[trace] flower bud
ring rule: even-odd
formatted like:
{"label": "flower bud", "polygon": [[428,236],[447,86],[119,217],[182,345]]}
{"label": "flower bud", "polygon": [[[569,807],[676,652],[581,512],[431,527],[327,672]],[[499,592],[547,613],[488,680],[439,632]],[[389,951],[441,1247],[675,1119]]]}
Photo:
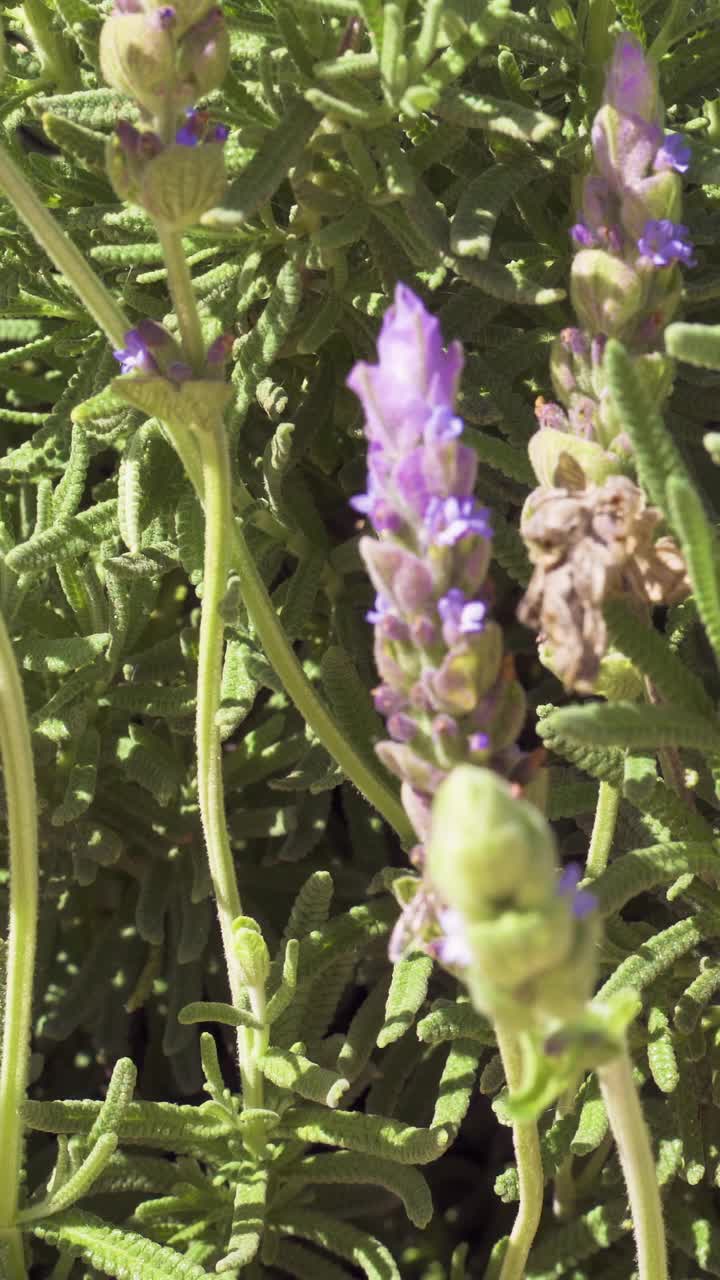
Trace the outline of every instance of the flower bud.
{"label": "flower bud", "polygon": [[473,960],[482,971],[484,979],[501,990],[513,992],[534,978],[549,971],[565,962],[572,945],[575,923],[561,897],[555,896],[543,900],[542,909],[518,912],[506,911],[494,918],[472,924],[467,927],[467,939],[473,954]]}
{"label": "flower bud", "polygon": [[244,981],[250,987],[264,987],[268,977],[270,968],[270,958],[267,946],[256,921],[249,917],[240,916],[233,921],[232,928],[234,950],[243,974]]}
{"label": "flower bud", "polygon": [[621,215],[624,228],[635,240],[639,240],[648,221],[668,219],[676,223],[680,220],[682,209],[682,186],[680,177],[675,173],[666,171],[647,178],[626,192],[622,202]]}
{"label": "flower bud", "polygon": [[604,98],[606,102],[622,113],[653,122],[658,115],[659,107],[657,76],[653,65],[636,37],[627,32],[618,37],[607,73]]}
{"label": "flower bud", "polygon": [[517,910],[529,909],[544,902],[553,891],[555,880],[555,844],[550,828],[535,806],[515,795],[510,785],[489,770],[462,764],[455,768],[437,792],[433,808],[431,836],[428,851],[428,868],[431,879],[449,905],[462,913],[469,925],[492,918],[510,903]]}
{"label": "flower bud", "polygon": [[100,36],[100,64],[104,78],[111,87],[126,96],[135,99],[152,115],[158,113],[167,101],[175,82],[175,55],[173,38],[169,33],[143,13],[117,13],[110,16],[103,25]]}
{"label": "flower bud", "polygon": [[203,214],[221,202],[225,191],[226,177],[222,144],[210,143],[192,148],[173,143],[168,146],[144,168],[139,202],[155,220],[170,230],[183,230],[199,222]]}
{"label": "flower bud", "polygon": [[230,56],[229,35],[220,8],[214,7],[184,35],[180,45],[178,61],[178,72],[183,82],[192,86],[192,99],[202,98],[221,85],[228,70]]}
{"label": "flower bud", "polygon": [[578,464],[587,480],[600,484],[617,470],[617,464],[598,443],[546,427],[538,431],[532,436],[528,446],[530,460],[540,485],[553,488],[556,472],[562,455],[567,455]]}
{"label": "flower bud", "polygon": [[622,336],[624,329],[636,316],[642,304],[643,288],[638,274],[628,265],[609,253],[599,249],[587,249],[577,254],[573,261],[571,275],[571,294],[573,304],[583,326],[594,333],[602,333],[608,336]]}

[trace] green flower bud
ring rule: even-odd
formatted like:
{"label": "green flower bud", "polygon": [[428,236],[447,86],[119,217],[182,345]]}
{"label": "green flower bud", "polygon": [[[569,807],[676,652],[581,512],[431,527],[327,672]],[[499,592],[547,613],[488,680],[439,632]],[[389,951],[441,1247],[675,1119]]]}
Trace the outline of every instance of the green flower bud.
{"label": "green flower bud", "polygon": [[183,83],[192,86],[192,99],[202,98],[222,84],[228,69],[230,57],[230,49],[228,31],[220,10],[213,7],[203,19],[189,30],[181,41],[178,60],[178,71]]}
{"label": "green flower bud", "polygon": [[143,13],[112,14],[104,23],[100,37],[100,64],[104,78],[111,87],[128,97],[133,98],[152,115],[158,113],[167,101],[175,83],[175,50],[173,36]]}
{"label": "green flower bud", "polygon": [[143,172],[141,189],[138,201],[153,218],[169,230],[179,231],[198,223],[204,213],[221,203],[225,191],[226,181],[223,147],[217,143],[206,143],[192,148],[172,143],[147,164]]}
{"label": "green flower bud", "polygon": [[649,219],[669,219],[675,223],[681,219],[682,205],[682,183],[678,174],[666,170],[643,180],[636,191],[630,189],[622,200],[621,220],[626,231],[636,239],[640,237]]}
{"label": "green flower bud", "polygon": [[433,807],[431,840],[428,849],[428,867],[430,878],[448,905],[460,912],[469,925],[495,917],[500,908],[529,909],[545,901],[554,892],[556,859],[554,839],[545,819],[532,804],[515,795],[511,786],[490,770],[461,764],[438,789]]}
{"label": "green flower bud", "polygon": [[617,460],[609,455],[599,444],[550,427],[543,427],[532,436],[528,448],[530,460],[540,485],[554,487],[555,477],[562,455],[567,455],[579,465],[587,481],[601,485],[609,476],[617,472]]}
{"label": "green flower bud", "polygon": [[643,285],[636,271],[613,255],[600,249],[584,249],[574,257],[571,273],[571,294],[573,305],[582,326],[594,333],[602,333],[608,336],[620,337],[628,324],[634,320],[643,303]]}
{"label": "green flower bud", "polygon": [[[575,924],[566,902],[557,895],[544,899],[542,910],[522,911],[506,911],[498,917],[469,926],[466,932],[467,940],[473,955],[473,962],[482,972],[484,980],[499,990],[512,993],[518,998],[518,990],[540,974],[545,975],[556,966],[565,964],[572,947]],[[527,991],[526,995],[534,1000],[535,992]]]}
{"label": "green flower bud", "polygon": [[264,987],[268,977],[270,968],[270,958],[267,946],[256,921],[249,917],[242,916],[235,919],[232,924],[233,942],[235,953],[242,970],[245,983],[250,987]]}

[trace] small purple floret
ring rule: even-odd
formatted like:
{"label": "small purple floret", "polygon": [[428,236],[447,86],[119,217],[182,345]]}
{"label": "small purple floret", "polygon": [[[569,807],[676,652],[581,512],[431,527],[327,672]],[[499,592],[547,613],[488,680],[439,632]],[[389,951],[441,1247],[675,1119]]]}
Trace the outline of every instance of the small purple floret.
{"label": "small purple floret", "polygon": [[126,332],[124,348],[113,351],[113,356],[121,364],[121,373],[126,374],[134,372],[146,373],[157,372],[158,367],[150,349],[147,338],[143,336],[139,326]]}
{"label": "small purple floret", "polygon": [[657,268],[670,266],[676,261],[690,267],[695,264],[694,247],[689,238],[689,231],[685,225],[673,223],[670,219],[648,220],[638,243],[639,253]]}
{"label": "small purple floret", "polygon": [[597,908],[597,897],[589,891],[577,888],[582,878],[582,870],[578,863],[573,862],[568,864],[562,871],[557,884],[557,890],[560,895],[569,899],[572,913],[576,919],[583,919]]}
{"label": "small purple floret", "polygon": [[162,30],[168,30],[174,25],[176,18],[176,11],[174,7],[170,5],[164,5],[154,10],[151,16],[151,21],[154,26]]}
{"label": "small purple floret", "polygon": [[487,538],[492,536],[488,510],[479,506],[474,498],[449,497],[445,499],[433,498],[427,506],[425,518],[425,525],[433,541],[442,546],[453,546],[465,538],[472,536]]}
{"label": "small purple floret", "polygon": [[689,169],[692,157],[691,148],[682,134],[665,134],[656,154],[652,167],[657,171],[673,170],[679,173],[686,173]]}
{"label": "small purple floret", "polygon": [[597,246],[597,240],[595,235],[585,221],[581,219],[570,228],[570,234],[575,244],[586,249]]}
{"label": "small purple floret", "polygon": [[443,623],[443,635],[447,644],[452,647],[461,636],[477,634],[484,630],[487,613],[486,605],[481,601],[469,600],[460,588],[453,588],[437,602],[438,613]]}
{"label": "small purple floret", "polygon": [[194,107],[185,111],[185,123],[176,131],[175,142],[180,145],[190,147],[196,146],[201,140],[205,131],[206,123],[205,118]]}
{"label": "small purple floret", "polygon": [[446,908],[437,911],[437,920],[443,931],[443,936],[433,941],[432,946],[432,951],[440,963],[446,967],[466,968],[472,963],[472,953],[467,938],[464,920],[457,910]]}

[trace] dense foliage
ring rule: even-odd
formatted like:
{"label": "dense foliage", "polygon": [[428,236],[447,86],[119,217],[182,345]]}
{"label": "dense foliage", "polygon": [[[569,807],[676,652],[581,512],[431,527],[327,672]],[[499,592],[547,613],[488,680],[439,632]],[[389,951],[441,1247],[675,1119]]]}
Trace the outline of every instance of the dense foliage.
{"label": "dense foliage", "polygon": [[[21,674],[34,758],[39,844],[37,947],[19,1213],[11,1147],[0,1202],[0,1276],[25,1276],[19,1224],[32,1277],[194,1280],[213,1274],[328,1280],[498,1280],[520,1190],[509,1129],[538,1122],[545,1200],[526,1280],[629,1280],[636,1262],[632,1226],[600,1077],[608,1046],[627,1042],[653,1143],[673,1280],[720,1274],[720,819],[720,582],[717,551],[720,351],[720,10],[713,0],[225,0],[223,14],[187,0],[177,46],[180,130],[138,143],[163,97],[154,48],[111,60],[102,24],[140,15],[140,1],[27,0],[0,4],[6,51],[0,103],[0,506],[0,606]],[[505,699],[486,741],[466,735],[474,763],[488,764],[545,807],[562,859],[584,863],[592,884],[592,960],[567,946],[562,964],[598,981],[590,1012],[552,1052],[536,1019],[519,1102],[509,1101],[487,990],[408,917],[424,892],[415,812],[373,748],[386,735],[368,614],[375,596],[359,546],[369,520],[349,503],[366,485],[366,415],[346,380],[357,362],[375,362],[378,329],[399,284],[409,287],[466,355],[455,407],[478,465],[474,495],[492,527],[492,559],[473,580],[504,639],[492,659]],[[620,31],[630,32],[656,69],[667,129],[682,136],[668,160],[684,209],[644,208],[644,248],[666,285],[614,329],[574,262],[602,250],[587,217],[592,122],[601,106],[608,63]],[[596,595],[583,646],[548,652],[516,614],[548,634],[567,593],[536,524],[548,492],[570,494],[576,512],[618,482],[637,493],[644,530]],[[602,380],[592,393],[606,436],[559,434],[557,336],[576,324],[602,343]],[[19,720],[9,723],[12,652],[0,642],[0,732],[9,818],[33,790]],[[33,948],[33,903],[14,904],[4,820],[0,913]],[[0,1132],[10,1133],[26,1045],[4,1042]],[[46,213],[80,250],[61,272]],[[453,809],[430,851],[438,888]],[[20,998],[14,954],[6,987],[6,1030]],[[672,583],[652,562],[658,532],[672,554]],[[612,281],[614,302],[635,287],[626,275]],[[92,296],[85,264],[106,287]]]}

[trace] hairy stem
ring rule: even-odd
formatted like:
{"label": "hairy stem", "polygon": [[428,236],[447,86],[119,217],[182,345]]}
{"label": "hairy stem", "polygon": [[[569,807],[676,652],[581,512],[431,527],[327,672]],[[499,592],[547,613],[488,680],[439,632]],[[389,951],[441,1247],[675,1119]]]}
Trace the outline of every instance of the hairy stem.
{"label": "hairy stem", "polygon": [[605,781],[600,781],[597,805],[585,870],[585,878],[590,879],[596,878],[606,869],[613,842],[620,802],[620,790]]}
{"label": "hairy stem", "polygon": [[244,987],[237,965],[233,965],[232,922],[242,911],[225,816],[220,732],[217,724],[222,670],[224,624],[221,609],[226,589],[228,566],[228,543],[226,531],[232,519],[228,463],[222,423],[218,422],[203,441],[203,470],[205,509],[205,539],[202,606],[199,642],[197,700],[197,740],[199,804],[224,945],[233,1000],[237,1004]]}
{"label": "hairy stem", "polygon": [[191,275],[182,245],[180,233],[168,230],[158,223],[156,228],[168,273],[168,282],[180,332],[183,350],[188,362],[196,374],[201,373],[204,364],[205,352],[199,314],[193,290]]}
{"label": "hairy stem", "polygon": [[38,860],[36,794],[31,738],[21,681],[5,623],[0,615],[0,741],[9,831],[10,892],[6,982],[0,1065],[0,1149],[4,1166],[0,1182],[0,1248],[4,1247],[7,1280],[25,1280],[26,1272],[21,1234],[16,1225],[21,1174],[23,1136],[22,1113],[27,1082],[38,908]]}
{"label": "hairy stem", "polygon": [[[205,509],[205,539],[202,606],[199,641],[197,692],[197,768],[199,805],[233,1005],[242,1008],[248,995],[255,1015],[261,1021],[264,1015],[264,990],[247,989],[234,941],[232,926],[242,909],[226,820],[222,767],[222,748],[217,720],[220,703],[224,625],[222,613],[229,563],[227,530],[232,524],[232,510],[229,459],[223,425],[219,419],[211,431],[203,434],[202,447],[203,486]],[[264,1048],[262,1033],[238,1027],[237,1039],[244,1108],[263,1108],[263,1079],[256,1062]]]}
{"label": "hairy stem", "polygon": [[268,658],[301,715],[326,749],[337,762],[349,778],[396,831],[404,842],[411,843],[414,838],[411,826],[397,797],[371,767],[365,763],[339,729],[307,678],[282,626],[241,531],[236,524],[233,547],[233,565],[239,577],[244,602],[253,625]]}
{"label": "hairy stem", "polygon": [[667,1254],[661,1202],[650,1141],[633,1075],[629,1056],[626,1051],[598,1071],[602,1092],[619,1155],[628,1193],[637,1251],[639,1280],[668,1280]]}
{"label": "hairy stem", "polygon": [[50,11],[41,0],[23,0],[22,8],[27,26],[40,61],[43,79],[54,83],[62,94],[81,88],[79,70],[73,60],[70,50],[61,33],[53,29],[50,22]]}
{"label": "hairy stem", "polygon": [[[524,1280],[527,1261],[540,1221],[543,1201],[544,1181],[537,1124],[532,1123],[516,1123],[513,1127],[513,1139],[519,1182],[519,1207],[502,1262],[499,1280]],[[522,1081],[522,1064],[519,1043],[513,1030],[496,1021],[495,1032],[510,1095],[520,1089]]]}
{"label": "hairy stem", "polygon": [[73,243],[66,235],[43,204],[7,152],[0,146],[0,187],[56,268],[66,279],[90,314],[115,346],[122,347],[128,323],[116,301]]}

